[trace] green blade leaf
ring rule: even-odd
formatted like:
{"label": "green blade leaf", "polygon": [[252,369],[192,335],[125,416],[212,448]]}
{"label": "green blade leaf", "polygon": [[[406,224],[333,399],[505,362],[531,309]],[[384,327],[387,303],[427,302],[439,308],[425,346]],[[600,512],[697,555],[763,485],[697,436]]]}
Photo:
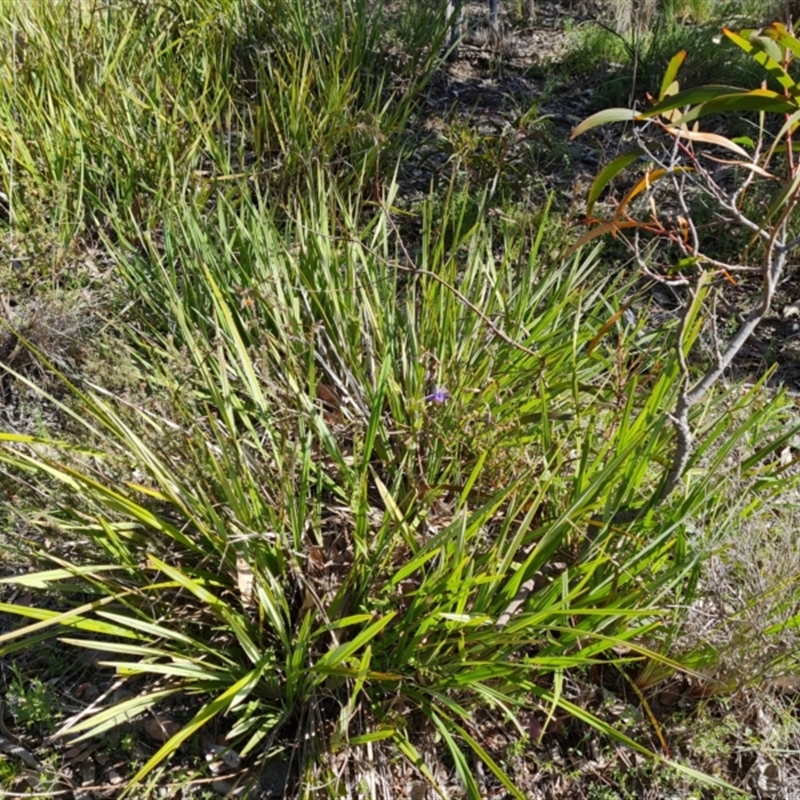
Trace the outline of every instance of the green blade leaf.
{"label": "green blade leaf", "polygon": [[[178,686],[164,690],[160,690],[130,698],[94,713],[86,719],[74,723],[68,720],[53,736],[60,738],[70,736],[70,743],[75,743],[98,736],[108,730],[130,721],[139,714],[151,708],[159,702],[178,693],[182,689]],[[77,733],[82,733],[82,735],[73,737]]]}
{"label": "green blade leaf", "polygon": [[337,646],[319,659],[314,669],[323,671],[339,665],[372,640],[393,620],[397,613],[393,611],[378,619],[350,641]]}
{"label": "green blade leaf", "polygon": [[783,54],[779,45],[773,38],[759,35],[754,31],[747,39],[730,30],[724,29],[725,35],[768,71],[777,82],[793,96],[798,96],[798,87],[795,81],[786,71],[780,63],[783,59]]}
{"label": "green blade leaf", "polygon": [[666,70],[663,78],[659,95],[659,100],[663,100],[667,96],[671,94],[675,94],[677,90],[677,83],[675,83],[675,78],[679,69],[685,60],[687,54],[687,50],[681,50],[671,58]]}
{"label": "green blade leaf", "polygon": [[640,158],[643,154],[643,150],[637,147],[623,153],[615,158],[605,167],[601,171],[595,179],[590,189],[587,199],[587,207],[586,212],[587,216],[591,215],[592,210],[595,203],[603,191],[614,178],[628,166]]}
{"label": "green blade leaf", "polygon": [[179,731],[166,742],[136,773],[130,780],[129,789],[136,787],[142,779],[164,760],[175,752],[180,745],[217,715],[228,709],[239,693],[246,690],[256,680],[261,671],[257,668],[252,670],[215,699],[206,705]]}

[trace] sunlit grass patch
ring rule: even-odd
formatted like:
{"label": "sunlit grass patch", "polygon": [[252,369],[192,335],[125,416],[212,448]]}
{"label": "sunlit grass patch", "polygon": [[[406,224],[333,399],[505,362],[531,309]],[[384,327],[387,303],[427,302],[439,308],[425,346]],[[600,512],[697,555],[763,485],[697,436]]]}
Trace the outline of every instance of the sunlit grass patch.
{"label": "sunlit grass patch", "polygon": [[617,26],[609,22],[579,26],[569,33],[570,48],[564,59],[565,70],[588,81],[593,74],[603,76],[594,93],[595,107],[626,105],[631,98],[642,97],[647,92],[655,95],[665,65],[676,52],[686,48],[689,54],[683,75],[688,84],[717,83],[728,85],[749,85],[760,77],[752,62],[736,50],[718,41],[721,26],[758,25],[764,10],[760,3],[688,3],[668,2],[659,7],[652,3],[652,16],[649,21],[630,3],[622,1],[619,5],[624,11],[623,18],[635,27]]}
{"label": "sunlit grass patch", "polygon": [[66,248],[73,238],[115,219],[153,225],[168,198],[191,198],[200,209],[220,195],[234,197],[253,182],[281,198],[301,188],[309,175],[322,168],[344,187],[380,186],[396,159],[402,131],[417,92],[426,83],[439,56],[436,44],[445,32],[429,25],[425,42],[413,26],[404,27],[408,60],[398,68],[383,55],[381,6],[369,11],[361,4],[256,3],[251,0],[218,0],[174,5],[126,2],[108,6],[67,2],[6,4],[0,12],[5,58],[2,82],[0,137],[6,156],[0,167],[16,229],[27,232],[46,216]]}

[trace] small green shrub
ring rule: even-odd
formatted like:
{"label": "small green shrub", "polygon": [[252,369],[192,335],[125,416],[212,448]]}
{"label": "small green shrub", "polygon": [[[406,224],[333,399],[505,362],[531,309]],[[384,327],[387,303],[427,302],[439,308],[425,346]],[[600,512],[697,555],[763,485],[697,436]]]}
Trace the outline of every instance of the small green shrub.
{"label": "small green shrub", "polygon": [[7,706],[14,718],[16,724],[20,725],[30,731],[36,730],[51,733],[55,730],[62,715],[60,702],[52,685],[41,680],[37,675],[26,681],[16,663],[12,665],[13,676],[6,692]]}

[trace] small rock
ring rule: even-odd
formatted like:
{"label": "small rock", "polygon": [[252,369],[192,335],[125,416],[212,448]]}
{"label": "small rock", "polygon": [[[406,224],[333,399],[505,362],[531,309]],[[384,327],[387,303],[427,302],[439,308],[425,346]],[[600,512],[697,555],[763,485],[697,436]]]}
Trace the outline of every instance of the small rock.
{"label": "small rock", "polygon": [[772,763],[767,763],[756,764],[752,778],[753,787],[758,792],[758,796],[762,798],[772,798],[778,796],[784,788],[784,784],[779,767]]}
{"label": "small rock", "polygon": [[171,716],[167,714],[154,714],[142,721],[142,727],[146,734],[152,739],[157,742],[165,742],[181,730],[181,725]]}
{"label": "small rock", "polygon": [[661,705],[668,708],[680,703],[683,697],[683,692],[677,687],[668,687],[658,693],[657,699]]}
{"label": "small rock", "polygon": [[239,787],[239,789],[235,791],[235,783],[227,780],[218,779],[211,782],[211,788],[215,793],[229,797],[233,797],[240,796],[243,792],[245,787],[243,786]]}
{"label": "small rock", "polygon": [[81,786],[92,786],[95,782],[95,764],[91,759],[81,762]]}
{"label": "small rock", "polygon": [[259,787],[265,798],[283,798],[289,776],[289,760],[278,757],[269,760],[264,766],[259,781]]}
{"label": "small rock", "polygon": [[241,756],[229,747],[222,745],[210,744],[205,755],[206,760],[211,766],[213,772],[213,763],[220,762],[229,768],[234,769],[238,768],[241,764]]}
{"label": "small rock", "polygon": [[116,786],[123,782],[123,778],[117,771],[117,770],[112,767],[106,771],[105,776],[105,780],[110,784]]}
{"label": "small rock", "polygon": [[426,800],[428,793],[428,785],[426,782],[419,780],[414,780],[410,782],[409,795],[410,800]]}

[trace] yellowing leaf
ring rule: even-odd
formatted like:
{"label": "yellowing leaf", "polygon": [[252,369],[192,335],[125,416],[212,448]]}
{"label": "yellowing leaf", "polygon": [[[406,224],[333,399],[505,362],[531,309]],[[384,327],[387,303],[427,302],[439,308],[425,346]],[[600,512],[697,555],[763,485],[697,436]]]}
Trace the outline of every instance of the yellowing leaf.
{"label": "yellowing leaf", "polygon": [[732,151],[748,159],[750,155],[741,147],[728,138],[718,134],[702,132],[698,132],[672,127],[668,127],[668,132],[674,136],[690,140],[718,146]]}
{"label": "yellowing leaf", "polygon": [[241,600],[244,606],[253,606],[253,588],[254,578],[252,570],[248,562],[242,556],[237,555],[236,563],[237,575],[237,587],[239,591]]}
{"label": "yellowing leaf", "polygon": [[658,100],[662,100],[667,96],[677,93],[679,86],[675,78],[680,67],[683,63],[687,54],[687,50],[681,50],[671,58],[664,75]]}
{"label": "yellowing leaf", "polygon": [[613,108],[600,111],[592,115],[577,125],[570,134],[570,139],[573,139],[585,132],[595,127],[613,122],[632,121],[637,118],[637,112],[630,109],[620,108]]}
{"label": "yellowing leaf", "polygon": [[659,180],[666,175],[694,171],[690,168],[686,167],[679,167],[672,170],[668,170],[661,168],[651,170],[629,190],[628,194],[623,199],[616,211],[614,219],[617,223],[624,212],[625,209],[636,196],[648,189]]}

